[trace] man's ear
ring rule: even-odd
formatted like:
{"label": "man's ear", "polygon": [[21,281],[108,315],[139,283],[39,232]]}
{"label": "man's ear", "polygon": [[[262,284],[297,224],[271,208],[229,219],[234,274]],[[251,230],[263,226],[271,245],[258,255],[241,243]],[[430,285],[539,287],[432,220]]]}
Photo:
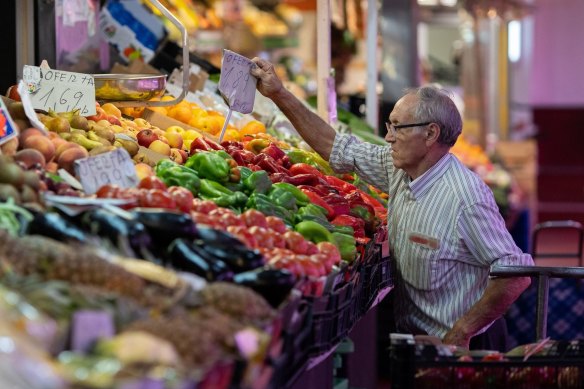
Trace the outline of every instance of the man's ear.
{"label": "man's ear", "polygon": [[426,127],[426,141],[428,145],[429,145],[433,144],[437,142],[441,132],[441,130],[437,123],[432,123]]}

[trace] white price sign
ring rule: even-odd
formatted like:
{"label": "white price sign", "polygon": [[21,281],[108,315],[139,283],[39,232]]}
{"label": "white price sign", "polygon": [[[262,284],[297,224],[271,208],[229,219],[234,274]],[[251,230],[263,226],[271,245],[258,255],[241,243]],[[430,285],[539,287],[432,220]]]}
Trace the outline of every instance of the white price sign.
{"label": "white price sign", "polygon": [[256,66],[251,60],[234,52],[228,50],[224,50],[219,85],[219,90],[226,99],[231,110],[246,114],[252,112],[255,98],[257,80],[250,72],[251,68]]}
{"label": "white price sign", "polygon": [[84,190],[88,194],[93,194],[102,186],[108,184],[114,184],[123,188],[136,187],[138,180],[134,165],[128,152],[124,148],[119,148],[113,151],[82,159],[75,161],[75,169],[76,173],[79,178]]}
{"label": "white price sign", "polygon": [[85,116],[96,115],[95,98],[95,89],[93,76],[87,74],[48,69],[33,66],[25,65],[23,71],[23,81],[26,83],[32,102],[34,108],[47,111],[52,110],[58,112],[67,112],[79,110],[80,115]]}

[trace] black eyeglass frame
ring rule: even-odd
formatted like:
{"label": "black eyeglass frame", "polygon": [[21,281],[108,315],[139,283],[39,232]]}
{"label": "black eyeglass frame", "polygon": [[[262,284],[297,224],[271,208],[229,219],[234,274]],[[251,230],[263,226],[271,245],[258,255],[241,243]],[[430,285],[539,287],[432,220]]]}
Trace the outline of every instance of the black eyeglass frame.
{"label": "black eyeglass frame", "polygon": [[389,122],[385,122],[387,131],[394,136],[398,135],[396,130],[404,128],[414,127],[425,126],[430,124],[434,122],[426,122],[414,123],[408,124],[394,125]]}

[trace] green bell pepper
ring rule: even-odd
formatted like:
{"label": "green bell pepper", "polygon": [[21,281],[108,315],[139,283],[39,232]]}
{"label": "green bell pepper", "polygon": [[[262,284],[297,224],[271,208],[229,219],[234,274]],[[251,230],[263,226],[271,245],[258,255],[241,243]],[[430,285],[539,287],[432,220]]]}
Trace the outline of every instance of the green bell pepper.
{"label": "green bell pepper", "polygon": [[166,159],[161,159],[156,165],[154,169],[155,173],[158,177],[160,177],[159,173],[161,173],[169,168],[176,166],[182,166],[171,160],[164,158]]}
{"label": "green bell pepper", "polygon": [[292,164],[300,163],[304,163],[315,167],[323,173],[327,175],[334,175],[334,172],[326,160],[321,157],[315,152],[311,152],[296,148],[291,150],[286,153],[289,159]]}
{"label": "green bell pepper", "polygon": [[202,151],[190,156],[187,160],[184,166],[195,170],[201,178],[206,178],[218,182],[226,182],[229,180],[230,172],[230,167],[227,161],[219,155],[215,153]]}
{"label": "green bell pepper", "polygon": [[243,185],[244,189],[250,193],[252,192],[265,194],[271,189],[272,183],[267,172],[263,170],[251,172],[245,179],[242,171],[242,177]]}
{"label": "green bell pepper", "polygon": [[182,165],[171,162],[172,166],[164,164],[157,164],[156,174],[168,187],[173,186],[178,186],[186,188],[195,195],[198,193],[200,186],[200,179],[195,171]]}
{"label": "green bell pepper", "polygon": [[207,179],[202,179],[201,182],[199,194],[201,198],[215,202],[218,206],[225,207],[236,208],[243,207],[249,199],[243,192],[233,192],[221,184]]}
{"label": "green bell pepper", "polygon": [[299,222],[303,220],[315,220],[322,221],[328,223],[327,216],[326,218],[327,212],[323,207],[310,203],[300,208],[296,214],[296,218],[297,218]]}
{"label": "green bell pepper", "polygon": [[267,216],[274,216],[278,217],[284,221],[287,226],[292,227],[294,219],[294,214],[290,211],[283,207],[273,203],[267,195],[259,193],[252,193],[249,198],[246,204],[246,208],[252,208],[258,210]]}
{"label": "green bell pepper", "polygon": [[295,225],[295,230],[304,236],[304,238],[309,240],[315,243],[325,242],[335,242],[333,236],[326,227],[314,221],[305,220]]}
{"label": "green bell pepper", "polygon": [[351,262],[355,259],[356,255],[356,243],[355,238],[351,235],[335,232],[332,233],[333,239],[335,244],[339,250],[342,259],[346,261]]}
{"label": "green bell pepper", "polygon": [[273,186],[273,187],[268,196],[273,203],[283,207],[294,212],[296,212],[298,209],[294,195],[285,189]]}
{"label": "green bell pepper", "polygon": [[295,197],[297,205],[301,207],[308,205],[310,201],[309,197],[296,186],[289,183],[281,182],[273,184],[273,187],[285,189],[289,192]]}

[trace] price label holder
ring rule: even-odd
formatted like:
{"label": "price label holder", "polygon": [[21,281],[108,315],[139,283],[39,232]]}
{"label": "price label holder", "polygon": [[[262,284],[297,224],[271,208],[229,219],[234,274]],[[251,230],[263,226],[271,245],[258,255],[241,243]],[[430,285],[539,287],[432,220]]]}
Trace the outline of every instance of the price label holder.
{"label": "price label holder", "polygon": [[48,130],[44,125],[39,119],[35,111],[27,88],[25,83],[21,80],[18,86],[18,91],[20,95],[24,110],[27,117],[33,126],[48,135]]}
{"label": "price label holder", "polygon": [[75,161],[75,170],[77,177],[79,177],[85,193],[90,194],[94,194],[102,186],[106,184],[114,184],[123,188],[136,187],[138,180],[134,165],[128,152],[124,148],[119,148],[113,151],[82,159]]}
{"label": "price label holder", "polygon": [[107,339],[113,337],[115,333],[113,319],[110,313],[104,311],[84,310],[80,310],[74,313],[71,338],[73,352],[74,351],[86,352],[98,338],[103,338]]}
{"label": "price label holder", "polygon": [[226,119],[219,138],[219,142],[223,141],[224,134],[233,110],[245,114],[251,113],[254,105],[257,81],[257,78],[251,75],[250,70],[257,65],[247,58],[229,50],[224,50],[223,54],[220,79],[218,88],[224,100],[229,107]]}
{"label": "price label holder", "polygon": [[1,98],[0,101],[0,145],[6,142],[12,138],[18,135],[18,130],[12,119],[4,102]]}
{"label": "price label holder", "polygon": [[23,71],[23,80],[29,93],[33,108],[47,111],[52,110],[56,112],[68,112],[78,110],[80,115],[85,116],[96,115],[95,98],[95,88],[93,76],[81,73],[70,72],[27,65],[25,65]]}

